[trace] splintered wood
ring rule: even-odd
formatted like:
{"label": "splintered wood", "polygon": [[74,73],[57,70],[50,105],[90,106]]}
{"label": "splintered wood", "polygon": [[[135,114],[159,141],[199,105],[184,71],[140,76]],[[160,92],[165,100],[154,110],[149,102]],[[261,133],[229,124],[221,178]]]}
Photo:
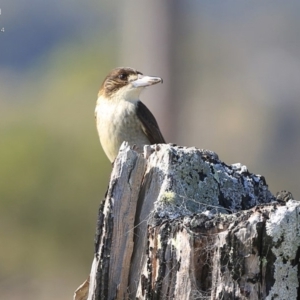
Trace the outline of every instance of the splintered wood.
{"label": "splintered wood", "polygon": [[124,299],[274,299],[297,299],[298,293],[300,234],[299,216],[300,206],[298,201],[292,200],[280,204],[270,192],[263,176],[252,174],[242,164],[227,165],[220,160],[216,154],[210,151],[166,145],[145,146],[143,157],[124,143],[114,164],[108,191],[99,211],[95,241],[95,253],[89,280],[79,287],[74,296],[75,300]]}

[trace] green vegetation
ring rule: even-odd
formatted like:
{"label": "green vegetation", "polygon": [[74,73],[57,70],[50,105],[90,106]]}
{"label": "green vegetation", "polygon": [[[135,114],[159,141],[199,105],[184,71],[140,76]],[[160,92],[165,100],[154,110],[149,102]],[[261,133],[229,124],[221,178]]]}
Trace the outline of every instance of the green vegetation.
{"label": "green vegetation", "polygon": [[[99,204],[103,197],[108,183],[111,166],[101,148],[96,131],[94,117],[94,108],[97,95],[97,89],[100,85],[112,53],[92,43],[89,47],[68,43],[61,46],[38,62],[33,68],[24,74],[24,84],[13,89],[1,92],[1,101],[5,110],[0,112],[0,197],[1,201],[0,220],[0,231],[2,250],[0,254],[1,267],[0,276],[15,275],[29,277],[34,274],[38,276],[50,276],[61,272],[84,279],[87,274],[93,255],[93,240]],[[107,61],[100,61],[100,57],[106,57]]]}

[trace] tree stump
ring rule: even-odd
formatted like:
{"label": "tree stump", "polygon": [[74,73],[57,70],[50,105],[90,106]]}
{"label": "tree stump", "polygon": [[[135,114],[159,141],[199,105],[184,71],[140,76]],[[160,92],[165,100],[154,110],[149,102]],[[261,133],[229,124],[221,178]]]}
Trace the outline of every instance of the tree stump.
{"label": "tree stump", "polygon": [[241,164],[226,165],[211,151],[180,147],[168,144],[145,146],[143,155],[137,153],[124,142],[113,167],[110,183],[105,199],[100,206],[95,239],[95,253],[89,278],[75,293],[74,300],[121,299],[290,299],[300,299],[299,282],[300,228],[299,224],[300,202],[285,197],[284,201],[278,202],[270,192],[263,176],[252,174]]}

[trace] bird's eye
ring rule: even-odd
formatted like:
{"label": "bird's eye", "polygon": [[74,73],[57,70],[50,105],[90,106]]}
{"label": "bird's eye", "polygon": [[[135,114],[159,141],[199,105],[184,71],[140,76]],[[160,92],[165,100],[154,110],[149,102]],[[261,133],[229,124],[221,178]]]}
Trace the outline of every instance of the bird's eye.
{"label": "bird's eye", "polygon": [[127,78],[126,74],[122,73],[118,76],[120,78],[118,79],[124,80],[128,79]]}

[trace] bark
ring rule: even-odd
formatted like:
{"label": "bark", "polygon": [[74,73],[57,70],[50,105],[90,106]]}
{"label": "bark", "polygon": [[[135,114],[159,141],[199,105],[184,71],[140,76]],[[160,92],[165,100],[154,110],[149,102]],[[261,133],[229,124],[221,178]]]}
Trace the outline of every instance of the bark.
{"label": "bark", "polygon": [[252,174],[242,164],[227,165],[220,160],[216,154],[210,151],[166,145],[145,146],[143,156],[123,144],[114,165],[107,194],[100,208],[95,241],[95,254],[89,279],[76,292],[74,299],[236,299],[295,299],[300,298],[298,291],[300,235],[298,218],[300,211],[299,201],[289,200],[291,196],[288,192],[279,194],[284,201],[278,202],[270,192],[263,176]]}

